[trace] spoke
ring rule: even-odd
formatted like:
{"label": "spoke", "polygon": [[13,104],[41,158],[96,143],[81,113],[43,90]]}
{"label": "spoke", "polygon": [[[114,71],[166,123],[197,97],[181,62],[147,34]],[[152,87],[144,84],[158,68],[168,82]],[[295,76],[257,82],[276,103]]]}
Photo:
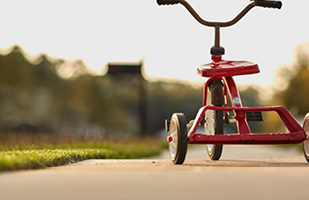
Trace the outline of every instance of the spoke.
{"label": "spoke", "polygon": [[172,142],[172,146],[176,149],[177,147],[176,143]]}
{"label": "spoke", "polygon": [[176,135],[177,135],[177,131],[175,131],[169,135],[173,137],[173,140]]}
{"label": "spoke", "polygon": [[172,146],[176,149],[177,147],[176,142],[177,144],[177,131],[175,131],[170,134],[170,135],[172,138],[172,143],[171,141]]}
{"label": "spoke", "polygon": [[206,123],[210,124],[214,124],[215,122],[215,120],[213,119],[207,119]]}
{"label": "spoke", "polygon": [[212,153],[213,147],[213,145],[211,144],[207,144],[209,145],[206,145],[208,149],[209,153]]}

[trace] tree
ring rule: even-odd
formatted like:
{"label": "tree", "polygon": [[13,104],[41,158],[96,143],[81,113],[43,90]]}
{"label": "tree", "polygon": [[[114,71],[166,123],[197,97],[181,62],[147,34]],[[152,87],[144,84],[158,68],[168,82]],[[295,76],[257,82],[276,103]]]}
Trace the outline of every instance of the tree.
{"label": "tree", "polygon": [[288,83],[287,88],[275,95],[276,98],[280,98],[283,105],[287,107],[294,115],[299,116],[304,116],[309,110],[309,50],[308,52],[309,46],[309,42],[301,45],[296,48],[296,59],[289,72],[289,75],[285,74],[288,76],[282,78]]}

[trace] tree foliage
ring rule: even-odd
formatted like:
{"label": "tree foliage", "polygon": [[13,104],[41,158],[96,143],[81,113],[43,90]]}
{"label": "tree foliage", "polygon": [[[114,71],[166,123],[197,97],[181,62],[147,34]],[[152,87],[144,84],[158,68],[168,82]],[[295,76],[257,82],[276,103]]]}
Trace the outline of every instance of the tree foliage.
{"label": "tree foliage", "polygon": [[296,49],[296,58],[292,66],[287,72],[285,77],[282,77],[283,80],[288,83],[287,88],[282,91],[278,92],[275,96],[276,99],[280,99],[281,103],[287,107],[294,115],[299,116],[304,116],[309,110],[309,50],[308,52],[309,43],[300,45]]}
{"label": "tree foliage", "polygon": [[[25,56],[20,47],[16,46],[7,55],[0,55],[0,131],[9,130],[30,130],[44,132],[68,132],[78,134],[104,134],[109,135],[117,133],[136,135],[139,131],[139,107],[140,95],[139,91],[141,76],[124,75],[117,77],[106,75],[90,75],[82,61],[76,61],[69,65],[67,61],[60,59],[52,59],[45,55],[41,55],[36,61],[30,62]],[[143,80],[143,84],[146,89],[145,97],[146,101],[146,132],[152,134],[164,129],[164,120],[169,119],[173,113],[178,112],[184,113],[188,121],[194,119],[202,103],[202,97],[203,91],[202,87],[194,87],[187,84],[176,82],[151,81]],[[245,106],[259,106],[259,96],[257,90],[251,87],[243,91],[241,95]]]}
{"label": "tree foliage", "polygon": [[[134,133],[138,132],[138,109],[139,93],[138,89],[139,85],[139,77],[129,76],[122,76],[117,78],[106,75],[92,75],[88,73],[86,68],[81,61],[77,61],[69,66],[64,60],[58,59],[51,59],[45,55],[41,55],[35,62],[31,62],[25,57],[21,47],[15,46],[10,53],[4,55],[0,55],[0,130],[11,130],[17,127],[28,128],[30,126],[20,126],[26,124],[36,127],[36,130],[43,131],[83,132],[110,133],[118,132],[135,134]],[[169,118],[174,111],[183,112],[188,113],[189,118],[192,118],[201,102],[200,97],[202,91],[187,85],[178,83],[153,82],[143,81],[146,85],[147,95],[147,132],[154,133],[164,128],[164,119]],[[69,77],[63,73],[69,71]]]}

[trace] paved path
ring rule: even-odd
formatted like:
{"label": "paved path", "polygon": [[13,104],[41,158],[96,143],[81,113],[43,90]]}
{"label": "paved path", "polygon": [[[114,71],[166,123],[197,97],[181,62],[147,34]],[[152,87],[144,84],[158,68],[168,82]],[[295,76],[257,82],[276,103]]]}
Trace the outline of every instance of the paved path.
{"label": "paved path", "polygon": [[188,149],[187,159],[183,165],[173,165],[169,160],[167,152],[159,157],[149,159],[127,160],[90,160],[70,165],[45,169],[5,173],[0,174],[0,200],[16,199],[25,200],[37,200],[51,199],[55,200],[70,199],[74,200],[113,199],[157,199],[161,200],[166,199],[190,199],[194,200],[199,199],[235,199],[239,200],[262,199],[275,199],[286,200],[295,199],[300,200],[309,198],[309,166],[301,154],[295,150],[263,146],[225,146],[222,159],[218,161],[211,161],[207,158],[205,148],[201,146],[195,146]]}

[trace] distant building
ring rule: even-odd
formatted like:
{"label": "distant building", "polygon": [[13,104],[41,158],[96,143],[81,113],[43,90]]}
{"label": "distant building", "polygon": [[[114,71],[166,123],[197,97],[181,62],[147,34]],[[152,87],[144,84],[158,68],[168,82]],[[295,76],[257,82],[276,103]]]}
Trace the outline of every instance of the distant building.
{"label": "distant building", "polygon": [[143,66],[143,60],[139,61],[141,62],[133,63],[108,63],[108,67],[107,76],[113,76],[116,78],[122,79],[123,76],[127,76],[138,77],[139,83],[139,85],[137,89],[139,94],[138,93],[139,99],[138,111],[139,125],[138,123],[139,129],[139,136],[143,137],[147,135],[147,123],[146,125],[147,119],[147,96],[146,81],[143,76],[142,74]]}

